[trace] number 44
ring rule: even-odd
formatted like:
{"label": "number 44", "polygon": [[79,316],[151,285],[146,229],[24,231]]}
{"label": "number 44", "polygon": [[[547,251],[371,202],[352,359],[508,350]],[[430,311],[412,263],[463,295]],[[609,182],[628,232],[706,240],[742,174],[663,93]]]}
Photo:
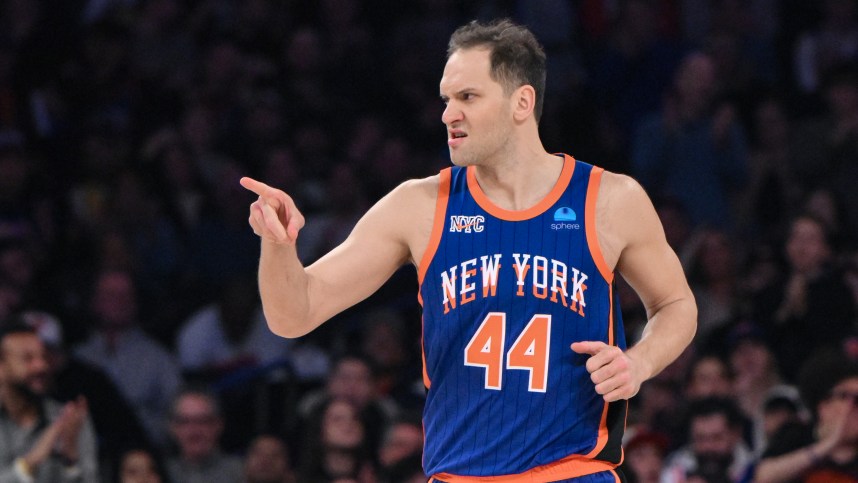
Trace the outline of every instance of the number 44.
{"label": "number 44", "polygon": [[464,365],[485,368],[485,389],[501,390],[504,364],[504,355],[506,355],[506,369],[529,371],[529,380],[528,391],[533,392],[546,392],[549,356],[549,345],[551,325],[551,315],[535,314],[506,353],[505,350],[506,322],[506,312],[491,312],[485,318],[465,348],[464,353]]}

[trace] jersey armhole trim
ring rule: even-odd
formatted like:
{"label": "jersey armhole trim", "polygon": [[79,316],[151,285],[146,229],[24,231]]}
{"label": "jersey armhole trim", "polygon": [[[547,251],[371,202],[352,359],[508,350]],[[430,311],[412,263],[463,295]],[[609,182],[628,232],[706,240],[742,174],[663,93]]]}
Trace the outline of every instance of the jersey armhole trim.
{"label": "jersey armhole trim", "polygon": [[418,267],[418,297],[422,303],[422,298],[419,293],[419,288],[421,286],[429,266],[440,244],[441,237],[443,232],[445,217],[449,196],[451,181],[451,168],[445,168],[439,172],[439,185],[435,208],[433,226],[428,243]]}
{"label": "jersey armhole trim", "polygon": [[609,269],[602,253],[598,238],[596,226],[596,208],[602,174],[604,169],[597,167],[593,167],[589,178],[585,204],[585,227],[587,243],[592,257],[603,278],[609,283],[613,282],[614,275],[613,271]]}

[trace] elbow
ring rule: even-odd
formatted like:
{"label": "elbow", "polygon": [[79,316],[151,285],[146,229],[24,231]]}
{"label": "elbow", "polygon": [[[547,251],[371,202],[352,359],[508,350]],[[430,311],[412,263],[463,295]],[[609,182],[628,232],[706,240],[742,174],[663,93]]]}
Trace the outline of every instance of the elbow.
{"label": "elbow", "polygon": [[689,329],[689,343],[695,336],[697,332],[698,326],[698,308],[693,294],[689,292],[688,297],[688,312],[687,317]]}
{"label": "elbow", "polygon": [[276,335],[284,338],[291,339],[302,337],[311,331],[314,326],[307,321],[273,314],[265,313],[265,317],[268,328]]}
{"label": "elbow", "polygon": [[689,318],[690,322],[696,332],[698,322],[698,307],[695,298],[690,292],[688,297],[689,303]]}

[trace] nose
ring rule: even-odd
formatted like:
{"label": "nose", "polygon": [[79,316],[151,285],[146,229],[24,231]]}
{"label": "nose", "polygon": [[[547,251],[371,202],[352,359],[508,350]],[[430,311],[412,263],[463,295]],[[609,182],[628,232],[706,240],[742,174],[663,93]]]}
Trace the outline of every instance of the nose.
{"label": "nose", "polygon": [[462,120],[462,113],[461,109],[457,108],[453,101],[449,101],[444,110],[441,119],[444,124],[448,126],[452,125],[453,123]]}
{"label": "nose", "polygon": [[35,373],[41,373],[49,370],[50,366],[46,357],[44,356],[39,356],[34,358],[31,362],[31,370]]}

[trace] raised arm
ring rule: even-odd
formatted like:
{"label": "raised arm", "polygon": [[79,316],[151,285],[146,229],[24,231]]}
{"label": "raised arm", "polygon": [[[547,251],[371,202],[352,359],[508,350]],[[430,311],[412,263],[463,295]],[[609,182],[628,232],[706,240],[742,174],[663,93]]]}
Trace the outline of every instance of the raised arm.
{"label": "raised arm", "polygon": [[656,375],[681,354],[691,341],[696,331],[697,308],[678,258],[667,242],[660,221],[650,200],[641,186],[629,177],[605,172],[602,178],[597,207],[597,229],[603,254],[608,265],[620,273],[637,293],[646,308],[648,319],[641,340],[624,353],[603,343],[587,342],[573,344],[573,351],[592,355],[587,364],[597,391],[609,401],[629,398],[635,395],[644,381]]}
{"label": "raised arm", "polygon": [[379,288],[397,269],[412,257],[413,233],[424,209],[431,216],[432,200],[425,199],[427,180],[406,182],[384,197],[363,216],[347,239],[340,245],[305,269],[298,258],[296,248],[298,234],[305,220],[291,198],[284,192],[249,178],[242,178],[241,185],[260,196],[251,206],[249,222],[262,241],[259,269],[259,285],[263,308],[268,325],[273,332],[284,337],[298,337],[311,331],[334,315],[366,298]]}

